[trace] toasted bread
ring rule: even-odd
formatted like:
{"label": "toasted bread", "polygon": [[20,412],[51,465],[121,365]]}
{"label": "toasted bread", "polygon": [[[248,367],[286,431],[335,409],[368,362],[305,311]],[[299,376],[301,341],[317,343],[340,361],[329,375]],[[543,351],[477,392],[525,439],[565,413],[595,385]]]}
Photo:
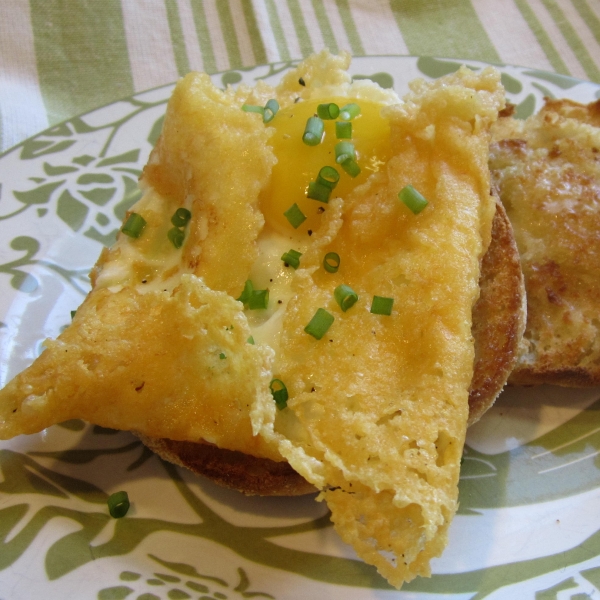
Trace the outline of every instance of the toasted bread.
{"label": "toasted bread", "polygon": [[494,128],[490,156],[492,179],[513,226],[524,272],[528,307],[527,327],[517,364],[510,378],[511,384],[524,385],[547,383],[575,387],[600,385],[600,343],[598,313],[600,302],[600,179],[600,100],[587,105],[564,100],[547,100],[540,113],[522,122],[510,117],[500,119]]}
{"label": "toasted bread", "polygon": [[[501,204],[497,202],[490,245],[482,261],[480,283],[481,295],[473,309],[473,334],[475,342],[475,357],[474,374],[469,393],[469,425],[473,424],[491,407],[503,388],[517,360],[518,350],[525,326],[526,316],[525,290],[518,252],[509,220]],[[189,469],[195,473],[207,477],[220,485],[241,491],[246,495],[293,496],[317,492],[316,488],[293,470],[287,462],[278,462],[216,447],[212,444],[157,439],[138,434],[143,443],[151,450],[167,461]]]}

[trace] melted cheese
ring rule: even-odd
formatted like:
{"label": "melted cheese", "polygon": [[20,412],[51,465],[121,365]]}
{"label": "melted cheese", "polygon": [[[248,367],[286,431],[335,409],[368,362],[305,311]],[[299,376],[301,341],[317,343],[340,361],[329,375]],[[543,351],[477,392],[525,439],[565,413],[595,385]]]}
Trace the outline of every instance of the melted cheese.
{"label": "melted cheese", "polygon": [[[371,82],[349,80],[347,55],[336,57],[324,52],[306,60],[274,89],[261,82],[253,89],[217,90],[206,75],[191,74],[178,83],[169,104],[163,132],[141,179],[146,193],[134,209],[149,222],[140,239],[120,237],[115,247],[103,253],[93,274],[94,287],[70,326],[29,369],[14,379],[0,395],[0,437],[35,431],[61,420],[80,417],[110,427],[138,430],[149,436],[188,440],[205,439],[222,447],[279,460],[284,456],[298,472],[321,489],[339,534],[395,585],[429,571],[429,559],[441,553],[457,502],[457,483],[468,412],[468,388],[472,375],[471,308],[478,295],[479,260],[489,238],[494,205],[489,196],[488,128],[505,100],[496,70],[475,74],[465,69],[430,84],[418,81],[404,102]],[[322,145],[308,148],[300,142],[305,122],[320,102],[359,103],[363,115],[353,122],[361,176],[353,179],[343,173],[334,197],[326,206],[305,197],[306,186],[326,163],[333,166],[331,122]],[[193,213],[181,251],[171,247],[166,239],[172,213],[183,205]],[[249,278],[256,288],[270,288],[271,304],[266,310],[248,311],[236,300]],[[398,199],[398,191],[410,182],[429,199],[428,209],[415,216]],[[303,330],[319,307],[334,315],[334,324],[320,341]],[[268,127],[257,114],[241,111],[242,104],[262,104],[275,97],[282,108]],[[359,302],[343,313],[333,298],[334,288],[344,282],[359,294]],[[288,408],[277,411],[268,387],[273,376],[284,380],[289,392]],[[295,231],[281,214],[295,201],[308,212],[308,221]],[[390,317],[370,313],[373,294],[395,298]],[[321,267],[324,254],[331,250],[341,255],[340,271],[331,275]],[[284,266],[280,256],[291,247],[303,253],[298,271]]]}

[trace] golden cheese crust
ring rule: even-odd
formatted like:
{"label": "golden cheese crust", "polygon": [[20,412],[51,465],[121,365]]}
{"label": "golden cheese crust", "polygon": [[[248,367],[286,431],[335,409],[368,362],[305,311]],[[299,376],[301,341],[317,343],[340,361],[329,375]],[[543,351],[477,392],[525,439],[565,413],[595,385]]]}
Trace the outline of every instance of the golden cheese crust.
{"label": "golden cheese crust", "polygon": [[[179,82],[168,107],[162,137],[143,174],[144,195],[132,210],[147,222],[140,237],[120,236],[113,248],[102,255],[93,275],[94,288],[70,325],[34,364],[0,392],[0,436],[36,431],[68,418],[82,418],[109,427],[133,430],[147,437],[176,440],[186,456],[190,442],[207,441],[223,449],[287,463],[320,492],[340,536],[395,586],[429,572],[429,560],[442,552],[457,504],[459,468],[469,413],[469,395],[475,357],[472,329],[473,307],[479,296],[480,262],[490,242],[495,204],[491,195],[488,163],[490,127],[505,104],[499,73],[491,67],[476,74],[465,68],[433,82],[415,81],[404,101],[366,81],[353,82],[345,70],[350,58],[323,52],[306,60],[275,89],[261,83],[256,89],[218,90],[205,75],[191,74]],[[268,145],[273,130],[257,114],[241,110],[244,103],[262,103],[268,97],[278,100],[283,110],[297,98],[310,110],[325,98],[353,98],[382,107],[376,116],[387,124],[391,157],[374,166],[357,151],[364,171],[362,182],[338,193],[316,217],[314,230],[279,233],[264,201],[277,157],[277,144]],[[301,244],[302,258],[298,270],[288,269],[289,285],[277,319],[262,322],[238,297],[277,234]],[[427,208],[416,215],[399,199],[399,191],[411,184],[428,199]],[[190,211],[182,246],[169,244],[174,209]],[[317,311],[326,309],[334,320],[324,337],[312,337],[305,328]],[[343,283],[359,294],[357,303],[347,312],[336,302],[334,290]],[[273,377],[285,382],[289,395],[287,406],[278,411],[268,385]],[[375,295],[395,300],[390,314],[380,315],[370,309]],[[342,257],[337,273],[323,269],[323,257],[331,251]],[[266,255],[275,278],[283,271],[280,251]],[[232,478],[237,455],[223,454]],[[289,135],[302,149],[303,122],[300,131]],[[204,448],[206,470],[212,469],[212,451]],[[275,486],[286,464],[270,472]],[[267,323],[272,337],[262,337]]]}
{"label": "golden cheese crust", "polygon": [[[475,343],[475,361],[473,377],[469,391],[469,425],[475,423],[493,404],[504,387],[517,359],[518,351],[526,321],[526,298],[519,256],[509,220],[501,204],[497,203],[493,224],[491,243],[482,261],[479,298],[473,309],[473,335]],[[139,435],[144,444],[163,459],[187,468],[195,473],[209,478],[219,484],[249,495],[293,496],[313,493],[318,491],[285,462],[276,462],[218,448],[212,445],[151,438]]]}
{"label": "golden cheese crust", "polygon": [[588,105],[552,100],[539,113],[523,122],[510,118],[501,119],[496,125],[490,157],[490,166],[494,183],[514,228],[527,290],[528,315],[524,341],[517,364],[510,378],[511,384],[522,385],[547,383],[578,387],[600,385],[600,341],[598,315],[600,300],[600,176],[600,100]]}

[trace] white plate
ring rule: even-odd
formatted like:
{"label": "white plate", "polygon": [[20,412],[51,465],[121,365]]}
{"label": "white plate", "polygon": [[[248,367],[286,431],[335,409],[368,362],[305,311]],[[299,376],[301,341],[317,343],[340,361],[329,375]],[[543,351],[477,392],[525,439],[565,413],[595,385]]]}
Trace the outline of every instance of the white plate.
{"label": "white plate", "polygon": [[[583,599],[600,592],[600,390],[575,391],[548,387],[510,390],[469,434],[461,478],[460,510],[452,526],[448,548],[442,558],[434,561],[432,579],[418,579],[397,592],[338,539],[327,519],[326,508],[309,497],[290,499],[246,498],[159,461],[128,433],[103,430],[74,421],[0,444],[0,600],[171,599],[303,598],[372,599],[487,598]],[[43,338],[57,336],[89,287],[87,274],[104,243],[110,243],[127,207],[139,197],[135,182],[156,138],[172,85],[122,100],[49,129],[0,156],[0,385],[34,360]],[[509,99],[518,105],[518,115],[526,116],[539,108],[544,95],[589,102],[600,96],[599,85],[523,68],[500,66]],[[455,69],[459,63],[414,57],[369,57],[355,59],[350,70],[357,77],[368,76],[403,93],[414,77],[435,77]],[[218,84],[277,80],[293,65],[286,63],[218,74],[212,78]],[[107,515],[106,496],[122,488],[128,491],[133,506],[125,519],[113,520]],[[474,69],[485,65],[468,61]]]}

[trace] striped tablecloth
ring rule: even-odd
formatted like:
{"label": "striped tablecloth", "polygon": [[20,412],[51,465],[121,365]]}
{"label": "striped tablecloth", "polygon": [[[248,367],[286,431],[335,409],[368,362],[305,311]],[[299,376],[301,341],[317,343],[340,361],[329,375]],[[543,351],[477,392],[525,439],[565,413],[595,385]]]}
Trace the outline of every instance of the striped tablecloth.
{"label": "striped tablecloth", "polygon": [[326,46],[333,51],[348,50],[354,55],[422,55],[523,65],[600,82],[600,0],[0,0],[0,153],[51,125],[139,91],[172,82],[190,70],[203,70],[209,73],[301,58]]}

